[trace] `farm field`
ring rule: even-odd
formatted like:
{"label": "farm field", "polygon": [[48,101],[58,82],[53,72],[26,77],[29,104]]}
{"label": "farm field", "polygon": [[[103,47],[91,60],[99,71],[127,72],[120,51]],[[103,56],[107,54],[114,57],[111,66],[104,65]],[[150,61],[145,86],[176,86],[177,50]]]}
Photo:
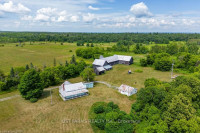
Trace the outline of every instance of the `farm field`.
{"label": "farm field", "polygon": [[[126,96],[122,95],[112,88],[108,88],[104,85],[96,84],[94,88],[89,89],[90,95],[80,98],[64,102],[58,94],[58,90],[53,90],[53,105],[51,105],[51,98],[49,95],[50,91],[45,91],[43,97],[36,103],[32,104],[28,101],[25,100],[20,97],[11,100],[0,102],[0,107],[1,111],[0,118],[0,123],[1,131],[19,131],[28,133],[47,132],[51,131],[52,132],[74,132],[79,133],[86,132],[88,133],[93,132],[91,127],[89,123],[85,122],[79,123],[78,120],[88,120],[88,113],[92,104],[99,101],[103,101],[107,102],[112,101],[119,105],[120,109],[128,113],[130,113],[132,103],[135,101],[130,99]],[[66,121],[70,119],[76,121],[77,119],[77,123],[69,122]],[[74,80],[72,78],[71,82]]]}
{"label": "farm field", "polygon": [[[74,53],[75,56],[75,50],[78,48],[75,43],[64,43],[64,45],[60,45],[60,43],[43,43],[35,43],[32,45],[28,44],[30,43],[25,43],[25,46],[21,47],[19,46],[17,47],[15,46],[19,44],[5,44],[5,46],[4,47],[0,47],[0,69],[6,73],[8,73],[9,72],[11,67],[19,67],[27,65],[25,64],[30,64],[31,62],[38,67],[42,68],[44,65],[49,66],[53,66],[54,57],[56,59],[57,63],[57,64],[62,63],[64,64],[67,59],[69,61],[71,57]],[[69,51],[72,50],[72,52]],[[79,60],[79,58],[76,59]],[[87,59],[86,62],[88,62]]]}
{"label": "farm field", "polygon": [[[58,89],[53,90],[53,105],[51,105],[51,97],[49,91],[45,90],[43,95],[38,102],[34,103],[33,104],[19,97],[2,102],[0,102],[0,109],[2,113],[0,115],[0,126],[1,131],[18,131],[31,133],[38,132],[49,132],[47,131],[56,132],[93,132],[91,125],[87,122],[82,122],[88,120],[88,115],[90,108],[93,104],[93,103],[102,101],[107,102],[113,101],[114,103],[119,105],[120,109],[130,114],[131,106],[135,101],[136,95],[129,97],[123,95],[119,93],[115,90],[104,85],[100,84],[96,84],[95,87],[89,90],[90,94],[89,96],[84,97],[64,102],[60,97],[58,93]],[[44,64],[48,66],[53,66],[53,61],[55,57],[57,64],[63,63],[67,60],[69,61],[72,55],[75,54],[75,50],[78,48],[84,48],[82,47],[77,47],[75,43],[65,43],[63,45],[52,43],[43,44],[37,43],[31,46],[28,42],[24,47],[16,47],[16,44],[6,44],[4,47],[0,47],[0,69],[7,73],[9,72],[11,67],[17,67],[24,66],[31,62],[38,67],[42,68]],[[112,70],[106,72],[105,74],[95,77],[95,81],[104,81],[109,83],[115,86],[120,86],[121,84],[125,84],[136,88],[140,91],[140,88],[144,87],[144,81],[149,78],[153,77],[162,81],[170,81],[171,71],[166,72],[158,71],[151,67],[140,67],[140,59],[144,58],[147,55],[141,54],[135,54],[132,52],[110,52],[110,54],[128,55],[133,56],[134,60],[134,64],[130,65],[115,65]],[[8,93],[4,94],[0,94],[0,98],[3,98],[19,94],[18,90]],[[70,82],[74,83],[83,81],[80,76],[76,78],[69,79]],[[98,46],[103,47],[109,47],[113,44],[98,44]],[[84,59],[88,64],[92,64],[93,59],[88,60]],[[132,70],[132,74],[128,74],[128,70]],[[81,60],[82,58],[76,56],[77,60]],[[183,75],[178,73],[174,73],[174,75]],[[76,122],[70,122],[67,120],[73,120]],[[70,49],[73,52],[69,52]],[[82,121],[80,124],[80,119]]]}
{"label": "farm field", "polygon": [[[16,44],[7,44],[3,47],[0,47],[0,69],[5,72],[9,72],[10,68],[12,67],[16,67],[25,66],[26,64],[30,64],[30,62],[39,67],[43,67],[43,65],[50,66],[52,66],[54,58],[57,60],[57,64],[62,63],[60,62],[64,63],[67,59],[69,60],[72,55],[76,53],[75,52],[76,46],[72,44],[65,44],[63,45],[52,43],[48,44],[41,44],[43,45],[36,44],[32,45],[26,44],[25,46],[21,47],[16,47]],[[69,50],[72,50],[72,52],[69,52]]]}

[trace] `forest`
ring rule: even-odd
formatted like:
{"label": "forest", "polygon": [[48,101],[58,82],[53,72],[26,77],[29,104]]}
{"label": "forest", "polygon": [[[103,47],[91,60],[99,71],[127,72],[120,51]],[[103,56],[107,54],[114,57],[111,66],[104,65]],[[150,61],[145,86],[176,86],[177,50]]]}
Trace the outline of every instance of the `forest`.
{"label": "forest", "polygon": [[96,43],[102,43],[117,42],[125,40],[130,42],[141,43],[150,44],[148,43],[154,42],[157,44],[168,44],[170,40],[171,41],[185,41],[187,42],[200,44],[200,41],[195,39],[200,39],[200,34],[196,34],[172,33],[63,33],[43,32],[44,33],[38,32],[0,32],[0,42],[2,43],[6,43],[10,42],[14,43],[19,42],[35,42],[39,41],[60,42],[67,42],[71,43],[75,42]]}

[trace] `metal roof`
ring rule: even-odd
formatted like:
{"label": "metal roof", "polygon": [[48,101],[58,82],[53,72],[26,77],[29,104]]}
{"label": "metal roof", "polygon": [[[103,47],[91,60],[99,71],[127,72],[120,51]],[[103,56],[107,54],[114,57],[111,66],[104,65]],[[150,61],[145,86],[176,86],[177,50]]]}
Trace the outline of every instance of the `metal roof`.
{"label": "metal roof", "polygon": [[108,62],[108,63],[118,61],[118,56],[116,55],[108,57],[105,58],[102,58],[102,60],[104,60]]}
{"label": "metal roof", "polygon": [[118,60],[126,61],[130,61],[132,57],[133,56],[128,56],[120,55],[116,55],[118,56]]}
{"label": "metal roof", "polygon": [[64,85],[65,90],[64,88],[65,92],[70,92],[83,89],[86,89],[86,85],[85,85],[81,82],[79,83],[72,84]]}
{"label": "metal roof", "polygon": [[128,92],[129,93],[133,91],[134,90],[138,90],[135,88],[131,87],[127,85],[122,84],[119,88],[119,91]]}
{"label": "metal roof", "polygon": [[105,71],[104,67],[98,67],[96,68],[99,72],[104,71]]}
{"label": "metal roof", "polygon": [[108,63],[118,61],[120,60],[125,61],[130,61],[132,57],[132,56],[116,55],[108,57],[100,59],[103,60],[104,60],[108,62]]}
{"label": "metal roof", "polygon": [[[59,91],[60,93],[63,97],[77,95],[75,94],[85,93],[89,91],[86,89],[86,84],[85,86],[82,82],[73,84],[69,84],[65,84],[65,81],[59,88]],[[67,83],[68,83],[68,81],[66,82]]]}
{"label": "metal roof", "polygon": [[104,65],[106,61],[101,59],[95,59],[93,63],[93,65],[102,66]]}
{"label": "metal roof", "polygon": [[103,67],[107,70],[108,69],[112,69],[112,66],[108,65],[107,65]]}

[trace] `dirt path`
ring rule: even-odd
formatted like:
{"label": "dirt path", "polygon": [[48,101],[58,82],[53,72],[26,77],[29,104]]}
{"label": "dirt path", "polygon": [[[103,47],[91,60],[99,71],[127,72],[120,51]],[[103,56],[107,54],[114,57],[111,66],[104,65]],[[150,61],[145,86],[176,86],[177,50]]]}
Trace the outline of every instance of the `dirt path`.
{"label": "dirt path", "polygon": [[98,83],[103,84],[109,87],[110,88],[118,89],[120,87],[114,86],[106,82],[102,81],[95,81],[95,83]]}
{"label": "dirt path", "polygon": [[19,95],[14,95],[12,96],[0,99],[0,102],[4,101],[15,98],[21,96]]}
{"label": "dirt path", "polygon": [[[106,82],[102,81],[95,81],[95,83],[98,83],[103,84],[109,87],[110,88],[118,89],[120,87],[114,86]],[[19,95],[15,95],[11,96],[0,99],[0,103],[1,102],[15,98],[21,96]],[[54,89],[59,88],[59,86],[55,86],[55,87],[46,88],[43,90],[50,90]]]}
{"label": "dirt path", "polygon": [[[12,95],[14,96],[4,97],[6,98],[1,98],[0,101],[1,102],[12,99],[18,97],[20,97],[20,95]],[[43,90],[50,90],[54,89],[59,88],[59,86],[55,86],[55,87],[46,88]]]}

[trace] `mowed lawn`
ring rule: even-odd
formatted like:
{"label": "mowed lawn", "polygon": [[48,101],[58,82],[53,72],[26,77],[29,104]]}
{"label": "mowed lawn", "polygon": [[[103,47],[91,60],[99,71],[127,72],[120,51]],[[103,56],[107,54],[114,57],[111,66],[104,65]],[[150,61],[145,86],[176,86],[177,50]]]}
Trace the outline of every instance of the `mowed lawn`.
{"label": "mowed lawn", "polygon": [[[142,67],[134,64],[129,66],[125,65],[124,65],[118,64],[120,65],[115,65],[112,70],[105,72],[107,73],[96,77],[95,79],[99,81],[105,81],[114,85],[119,86],[122,84],[124,84],[135,87],[139,89],[143,87],[144,87],[144,83],[146,79],[151,78],[155,78],[162,81],[167,81],[167,82],[171,81],[171,72],[163,72],[155,70],[151,67]],[[133,72],[136,70],[141,70],[144,72]],[[128,74],[129,69],[130,70],[132,71],[132,74]],[[174,75],[181,75],[183,74],[174,73]]]}
{"label": "mowed lawn", "polygon": [[134,103],[134,100],[130,100],[127,96],[121,95],[118,91],[111,88],[108,88],[104,85],[96,84],[94,88],[89,89],[90,95],[80,98],[64,102],[61,99],[58,94],[58,90],[57,89],[53,91],[53,105],[51,105],[51,98],[48,91],[44,91],[44,96],[36,103],[31,103],[25,100],[20,97],[10,100],[2,102],[0,102],[0,111],[1,109],[0,118],[0,131],[20,131],[28,133],[43,133],[48,132],[61,133],[65,132],[88,133],[93,132],[92,128],[88,122],[87,123],[89,110],[93,103],[101,101],[107,102],[112,101],[119,105],[120,109],[128,113],[130,113],[132,103]]}

